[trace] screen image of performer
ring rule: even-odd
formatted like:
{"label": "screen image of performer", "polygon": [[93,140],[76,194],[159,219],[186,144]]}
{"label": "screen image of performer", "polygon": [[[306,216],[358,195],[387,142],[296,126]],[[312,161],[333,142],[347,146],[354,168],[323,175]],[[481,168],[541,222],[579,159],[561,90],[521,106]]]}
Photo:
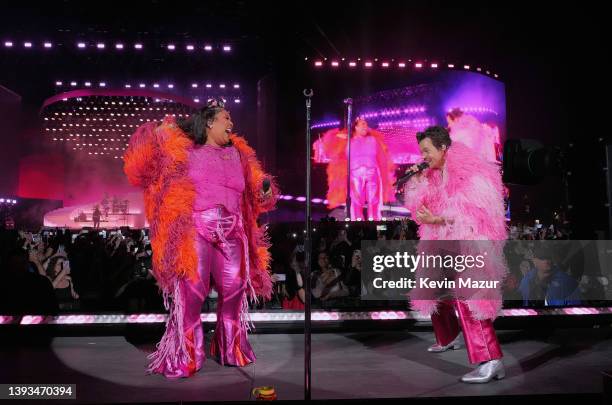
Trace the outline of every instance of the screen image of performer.
{"label": "screen image of performer", "polygon": [[189,377],[199,370],[205,360],[204,336],[200,318],[202,305],[209,293],[211,278],[218,293],[217,322],[209,353],[223,365],[244,366],[255,361],[256,357],[247,339],[248,321],[248,300],[269,299],[272,291],[272,282],[269,272],[269,245],[264,229],[256,223],[259,215],[274,208],[279,192],[274,179],[264,172],[254,152],[243,138],[232,133],[233,124],[223,99],[213,99],[189,118],[180,121],[167,115],[162,122],[150,122],[140,126],[132,136],[124,158],[124,170],[131,184],[144,188],[145,213],[150,225],[150,237],[153,253],[153,270],[169,313],[165,332],[154,353],[150,355],[149,373],[160,373],[169,378]]}
{"label": "screen image of performer", "polygon": [[481,157],[490,162],[500,161],[503,145],[501,144],[499,130],[496,126],[492,126],[485,123],[481,123],[476,117],[465,113],[459,109],[454,109],[446,115],[448,127],[453,141],[457,141],[464,144],[474,151]]}
{"label": "screen image of performer", "polygon": [[[508,270],[500,250],[507,238],[504,207],[504,192],[498,165],[486,161],[463,143],[452,140],[446,128],[434,126],[416,134],[423,158],[430,166],[411,179],[405,189],[405,204],[419,225],[420,244],[431,245],[440,241],[474,241],[488,243],[500,249],[499,256],[489,253],[489,260],[481,271],[483,278],[503,280]],[[476,369],[462,377],[462,381],[468,383],[484,383],[506,376],[501,359],[503,355],[492,323],[501,308],[501,290],[478,290],[479,299],[463,299],[456,289],[450,295],[432,297],[423,289],[413,289],[410,294],[412,309],[431,316],[436,342],[428,351],[437,353],[460,348],[458,337],[462,329],[470,363],[479,365]],[[470,242],[463,242],[460,249],[469,249]],[[415,165],[407,170],[418,172]]]}
{"label": "screen image of performer", "polygon": [[[395,191],[393,187],[395,167],[385,144],[383,134],[369,127],[365,119],[359,117],[353,122],[350,150],[350,196],[351,200],[350,213],[351,219],[363,219],[372,218],[380,221],[383,202],[391,202],[395,200]],[[341,130],[335,129],[326,132],[323,136],[322,140],[325,153],[330,159],[327,169],[328,190],[327,194],[328,208],[332,209],[346,203],[348,163],[347,145],[347,129]],[[364,208],[367,204],[367,216],[364,216]]]}

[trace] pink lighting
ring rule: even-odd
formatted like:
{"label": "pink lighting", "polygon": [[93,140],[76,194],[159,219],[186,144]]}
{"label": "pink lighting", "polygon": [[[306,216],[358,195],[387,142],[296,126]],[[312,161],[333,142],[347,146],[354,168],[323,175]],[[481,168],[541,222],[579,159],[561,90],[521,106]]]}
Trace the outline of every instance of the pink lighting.
{"label": "pink lighting", "polygon": [[139,43],[136,43],[134,46],[135,49],[139,50],[143,49],[143,45]]}
{"label": "pink lighting", "polygon": [[365,62],[364,66],[367,68],[371,68],[373,65],[373,63],[371,62]]}
{"label": "pink lighting", "polygon": [[355,67],[357,66],[356,62],[349,62],[349,66],[351,67]]}
{"label": "pink lighting", "polygon": [[43,44],[44,48],[48,49],[53,47],[51,46],[53,46],[51,42],[46,42]]}
{"label": "pink lighting", "polygon": [[232,49],[230,45],[224,45],[222,49],[223,49],[224,52],[230,52]]}
{"label": "pink lighting", "polygon": [[323,62],[321,61],[315,61],[315,67],[321,67],[323,66]]}
{"label": "pink lighting", "polygon": [[169,50],[174,51],[176,47],[175,46],[174,44],[169,44],[168,46],[167,44],[167,49]]}
{"label": "pink lighting", "polygon": [[336,61],[332,61],[331,64],[331,66],[336,67],[340,66],[339,65],[339,62]]}
{"label": "pink lighting", "polygon": [[77,46],[79,49],[83,49],[86,48],[86,44],[82,42],[79,42],[77,45]]}
{"label": "pink lighting", "polygon": [[205,45],[204,48],[205,51],[209,52],[213,50],[213,47],[210,45]]}
{"label": "pink lighting", "polygon": [[5,47],[13,47],[13,42],[9,41],[5,41],[4,44]]}
{"label": "pink lighting", "polygon": [[422,63],[416,63],[415,66],[417,68],[421,68],[423,67]]}
{"label": "pink lighting", "polygon": [[117,43],[116,45],[115,43],[115,48],[119,50],[120,50],[124,49],[124,45],[121,43]]}
{"label": "pink lighting", "polygon": [[25,48],[32,48],[32,43],[30,42],[25,42],[24,45]]}
{"label": "pink lighting", "polygon": [[192,51],[194,50],[194,46],[192,45],[187,45],[186,48],[187,51]]}
{"label": "pink lighting", "polygon": [[105,44],[103,43],[98,43],[97,46],[98,49],[105,49]]}

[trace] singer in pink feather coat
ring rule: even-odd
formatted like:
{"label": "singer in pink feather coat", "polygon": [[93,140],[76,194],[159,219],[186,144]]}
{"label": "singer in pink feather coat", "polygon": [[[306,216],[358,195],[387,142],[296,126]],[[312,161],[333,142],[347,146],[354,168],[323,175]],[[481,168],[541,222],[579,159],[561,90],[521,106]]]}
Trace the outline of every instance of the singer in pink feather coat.
{"label": "singer in pink feather coat", "polygon": [[[476,254],[479,247],[486,247],[489,252],[484,267],[480,271],[478,279],[503,281],[507,272],[503,254],[503,240],[507,239],[503,198],[503,186],[498,166],[485,161],[472,150],[460,142],[453,142],[447,130],[442,127],[431,127],[417,134],[420,150],[429,167],[409,181],[405,190],[406,205],[419,225],[419,250],[440,246],[441,242],[431,241],[457,241],[461,255]],[[481,366],[461,379],[465,382],[487,382],[494,378],[504,378],[503,365],[500,360],[503,355],[493,328],[493,321],[501,308],[502,301],[500,289],[484,289],[469,292],[457,287],[453,290],[450,297],[444,298],[424,288],[415,288],[410,295],[412,308],[425,315],[431,315],[437,343],[428,349],[431,353],[460,348],[456,338],[462,328],[470,362]],[[408,170],[418,171],[416,165]]]}

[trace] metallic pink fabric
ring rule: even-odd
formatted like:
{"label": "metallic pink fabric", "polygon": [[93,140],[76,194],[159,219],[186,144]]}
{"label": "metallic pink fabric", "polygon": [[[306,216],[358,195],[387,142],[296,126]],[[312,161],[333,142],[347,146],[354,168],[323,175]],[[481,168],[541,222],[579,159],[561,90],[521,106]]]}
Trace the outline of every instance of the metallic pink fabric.
{"label": "metallic pink fabric", "polygon": [[368,209],[367,218],[371,217],[379,221],[381,217],[382,199],[382,185],[377,162],[377,153],[378,145],[375,137],[371,136],[357,136],[351,139],[350,161],[351,173],[351,188],[350,192],[351,198],[351,218],[354,219],[360,218],[364,219],[363,208],[367,203]]}
{"label": "metallic pink fabric", "polygon": [[239,204],[241,195],[245,188],[244,176],[238,175],[243,172],[238,151],[234,146],[222,147],[210,145],[195,146],[189,153],[189,175],[195,184],[196,196],[194,211],[202,211],[219,205],[224,207],[231,213],[236,214],[240,212]]}
{"label": "metallic pink fabric", "polygon": [[431,317],[435,336],[438,344],[443,346],[447,345],[455,339],[458,335],[460,330],[459,323],[463,332],[469,361],[473,364],[477,364],[486,361],[503,358],[503,354],[494,330],[493,321],[489,319],[485,320],[475,320],[466,302],[454,300],[452,301],[441,301],[438,306],[438,313],[433,313]]}
{"label": "metallic pink fabric", "polygon": [[368,219],[370,216],[376,220],[381,220],[382,198],[382,187],[378,169],[377,167],[361,167],[351,171],[351,208],[350,213],[352,219],[364,218],[363,209],[366,203],[368,207],[367,212]]}
{"label": "metallic pink fabric", "polygon": [[377,160],[377,150],[378,146],[376,140],[373,136],[356,136],[351,139],[351,148],[350,152],[351,164],[351,170],[357,169],[361,167],[365,167],[374,168],[378,167]]}
{"label": "metallic pink fabric", "polygon": [[180,359],[172,363],[166,362],[149,371],[163,374],[169,378],[189,377],[199,370],[205,360],[204,334],[202,329],[200,316],[202,305],[209,293],[211,276],[218,294],[216,330],[212,340],[211,353],[222,365],[243,366],[255,361],[256,357],[247,339],[247,324],[246,319],[248,308],[246,297],[248,274],[248,242],[243,228],[242,219],[239,214],[233,214],[223,207],[218,207],[194,213],[194,222],[197,230],[196,249],[199,258],[198,269],[199,280],[195,282],[182,278],[179,285],[181,303],[178,318],[182,320],[182,333],[176,330],[174,339],[186,339],[190,359]]}

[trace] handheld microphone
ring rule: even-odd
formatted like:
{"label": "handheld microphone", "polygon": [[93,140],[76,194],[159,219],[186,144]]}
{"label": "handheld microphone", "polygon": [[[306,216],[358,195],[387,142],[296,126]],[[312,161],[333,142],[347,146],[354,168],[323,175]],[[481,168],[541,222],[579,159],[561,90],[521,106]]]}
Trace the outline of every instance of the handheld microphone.
{"label": "handheld microphone", "polygon": [[407,181],[415,175],[421,172],[425,169],[429,167],[429,165],[427,162],[423,162],[417,165],[417,167],[418,171],[412,171],[399,178],[396,182],[395,185],[397,188],[401,188]]}
{"label": "handheld microphone", "polygon": [[269,190],[271,186],[271,182],[269,178],[267,178],[263,180],[262,185],[263,191],[265,194]]}

